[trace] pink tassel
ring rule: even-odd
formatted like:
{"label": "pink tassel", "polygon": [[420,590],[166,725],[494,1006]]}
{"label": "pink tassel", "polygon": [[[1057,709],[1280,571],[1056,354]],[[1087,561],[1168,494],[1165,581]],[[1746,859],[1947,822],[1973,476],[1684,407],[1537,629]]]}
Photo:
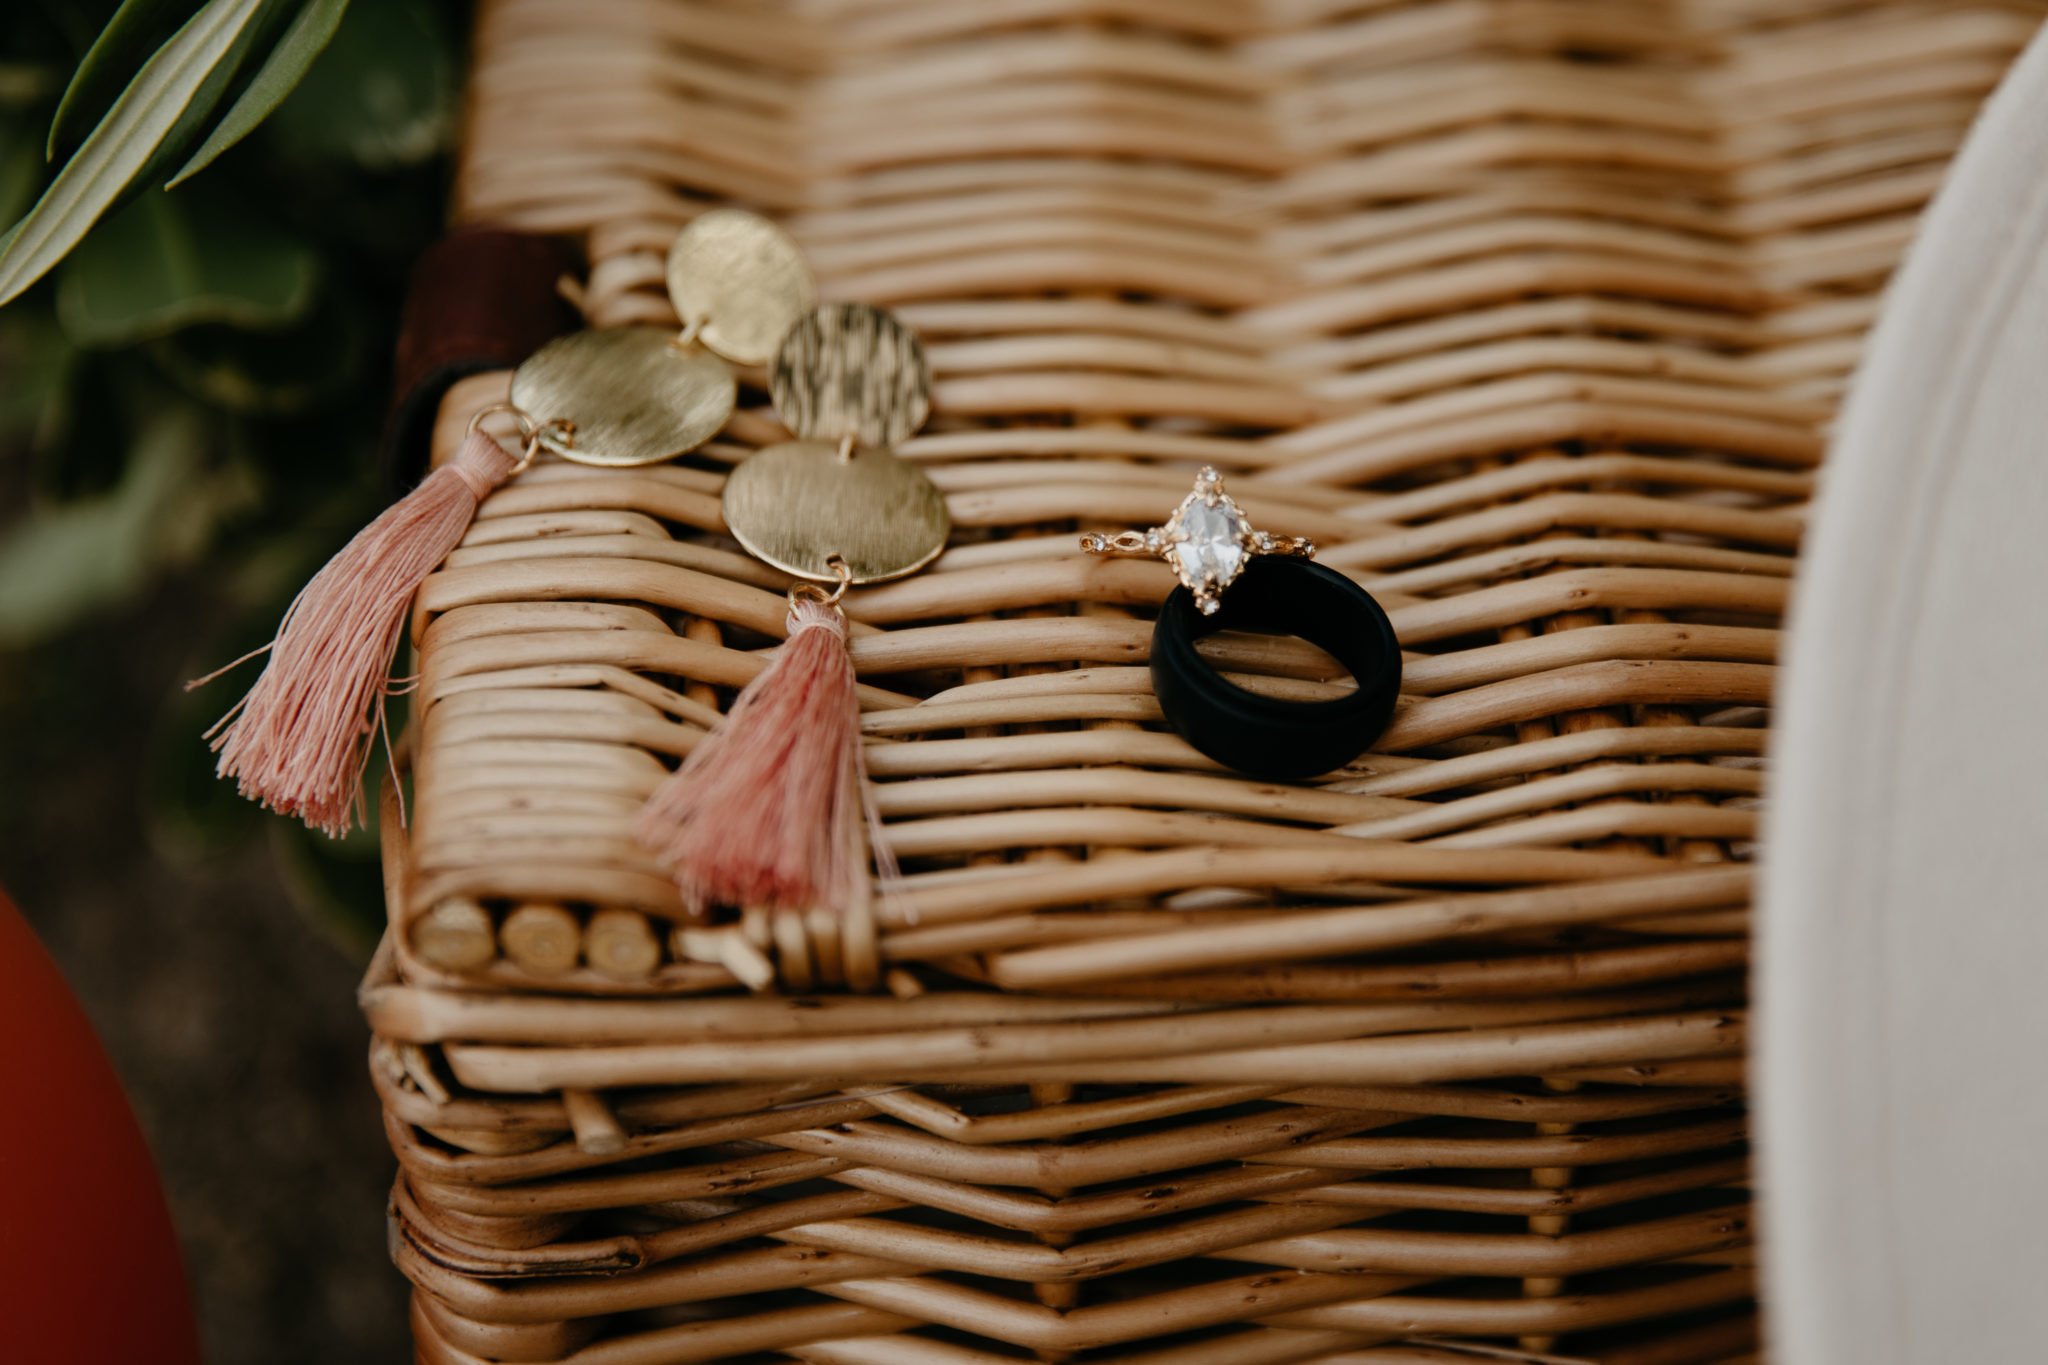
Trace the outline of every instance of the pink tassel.
{"label": "pink tassel", "polygon": [[515,471],[517,461],[489,436],[473,430],[456,456],[355,536],[305,587],[287,610],[261,676],[242,700],[206,734],[219,758],[218,775],[236,778],[241,794],[338,838],[364,819],[363,778],[373,734],[382,729],[390,671],[417,587],[459,543],[483,498]]}
{"label": "pink tassel", "polygon": [[[854,673],[845,645],[846,621],[835,605],[797,595],[788,614],[788,641],[739,696],[725,719],[650,797],[637,820],[634,833],[675,879],[689,910],[700,917],[711,904],[778,910],[822,908],[844,912],[868,877],[858,822],[880,829],[867,792]],[[895,870],[885,848],[875,839],[873,852],[886,880]]]}

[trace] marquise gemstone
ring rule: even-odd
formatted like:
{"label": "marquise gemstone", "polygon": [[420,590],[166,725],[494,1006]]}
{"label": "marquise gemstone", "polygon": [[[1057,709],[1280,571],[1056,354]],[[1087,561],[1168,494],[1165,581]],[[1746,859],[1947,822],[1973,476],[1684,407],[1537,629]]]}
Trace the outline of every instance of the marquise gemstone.
{"label": "marquise gemstone", "polygon": [[1207,581],[1219,588],[1233,581],[1243,566],[1246,557],[1244,543],[1248,528],[1233,502],[1224,497],[1212,506],[1198,498],[1190,498],[1178,512],[1177,536],[1170,552],[1181,577],[1192,585]]}

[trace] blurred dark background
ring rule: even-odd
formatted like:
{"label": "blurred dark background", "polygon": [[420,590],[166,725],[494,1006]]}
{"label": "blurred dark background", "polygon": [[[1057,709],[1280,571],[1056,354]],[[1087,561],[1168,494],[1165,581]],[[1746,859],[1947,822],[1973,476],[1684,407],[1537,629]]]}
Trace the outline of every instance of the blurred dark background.
{"label": "blurred dark background", "polygon": [[[210,1363],[406,1360],[403,1282],[385,1258],[383,1204],[393,1168],[364,1069],[367,1038],[352,993],[382,921],[373,838],[331,842],[248,805],[216,779],[201,733],[254,680],[251,666],[189,696],[181,685],[268,639],[297,586],[384,502],[377,461],[397,312],[409,266],[442,222],[467,12],[451,0],[351,0],[333,36],[283,103],[246,139],[168,194],[162,166],[137,179],[63,263],[0,311],[0,881],[58,959],[112,1055],[152,1147],[179,1232]],[[21,220],[97,117],[75,118],[50,147],[53,117],[87,54],[115,73],[106,100],[199,4],[118,6],[111,0],[20,0],[0,7],[0,225]],[[275,26],[318,6],[279,6]]]}

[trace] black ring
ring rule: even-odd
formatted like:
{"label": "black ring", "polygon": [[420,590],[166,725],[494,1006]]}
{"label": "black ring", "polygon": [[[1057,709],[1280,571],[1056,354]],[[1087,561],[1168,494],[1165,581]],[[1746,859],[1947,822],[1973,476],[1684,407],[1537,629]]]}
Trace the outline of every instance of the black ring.
{"label": "black ring", "polygon": [[[1197,750],[1231,768],[1260,778],[1305,778],[1338,769],[1364,751],[1385,730],[1399,691],[1402,654],[1385,610],[1362,588],[1339,572],[1303,559],[1263,555],[1252,559],[1222,595],[1217,612],[1202,615],[1190,590],[1178,586],[1166,599],[1152,636],[1150,670],[1155,694],[1170,725]],[[1197,639],[1227,629],[1301,637],[1333,655],[1358,683],[1354,693],[1327,701],[1295,703],[1250,692],[1224,679],[1196,650]]]}

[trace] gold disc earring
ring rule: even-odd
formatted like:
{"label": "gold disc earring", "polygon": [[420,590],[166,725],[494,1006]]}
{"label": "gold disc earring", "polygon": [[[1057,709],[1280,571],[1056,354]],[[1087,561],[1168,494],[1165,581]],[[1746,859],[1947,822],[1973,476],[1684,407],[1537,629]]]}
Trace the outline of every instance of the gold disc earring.
{"label": "gold disc earring", "polygon": [[726,481],[721,507],[730,532],[756,557],[793,575],[820,582],[840,581],[842,564],[854,585],[897,579],[921,569],[943,551],[951,526],[942,494],[923,472],[891,452],[917,430],[930,411],[930,372],[916,334],[889,313],[861,303],[818,306],[798,321],[781,341],[771,373],[772,397],[786,425],[801,439],[763,448],[737,466]]}
{"label": "gold disc earring", "polygon": [[666,273],[671,300],[685,327],[680,333],[656,325],[600,328],[564,335],[538,350],[515,370],[510,396],[514,407],[554,423],[542,445],[560,457],[589,465],[628,467],[659,463],[694,450],[722,429],[736,405],[736,381],[728,364],[759,365],[772,356],[775,344],[811,307],[816,292],[799,247],[774,223],[743,210],[721,209],[702,214],[679,232],[669,251]]}

